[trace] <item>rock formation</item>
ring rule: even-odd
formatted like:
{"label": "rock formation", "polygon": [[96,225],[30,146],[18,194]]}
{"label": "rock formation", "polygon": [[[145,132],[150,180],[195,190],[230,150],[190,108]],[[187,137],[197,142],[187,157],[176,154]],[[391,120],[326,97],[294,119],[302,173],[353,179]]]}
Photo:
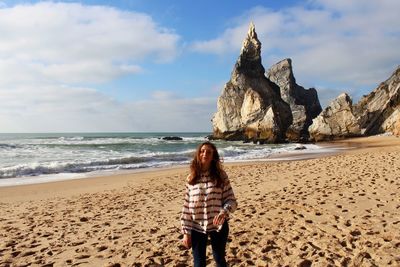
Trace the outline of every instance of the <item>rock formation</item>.
{"label": "rock formation", "polygon": [[179,141],[183,140],[183,138],[178,136],[166,136],[161,138],[162,140],[171,141]]}
{"label": "rock formation", "polygon": [[315,141],[329,140],[348,137],[361,136],[361,131],[357,119],[353,111],[352,102],[351,98],[345,93],[343,93],[336,98],[318,117],[314,119],[309,129],[310,138]]}
{"label": "rock formation", "polygon": [[245,140],[262,143],[267,142],[279,142],[285,140],[286,131],[292,123],[292,117],[290,106],[281,99],[279,87],[266,78],[264,74],[265,70],[261,62],[261,44],[257,37],[255,30],[254,25],[250,24],[248,34],[243,44],[240,55],[231,74],[231,79],[225,85],[221,95],[218,99],[218,109],[212,120],[213,126],[213,134],[211,138],[231,140]]}
{"label": "rock formation", "polygon": [[252,142],[267,143],[289,141],[319,141],[366,135],[372,135],[387,132],[400,135],[400,66],[389,79],[382,83],[372,92],[361,99],[357,105],[353,106],[351,98],[346,94],[342,94],[337,98],[322,112],[317,93],[314,88],[306,89],[296,84],[290,59],[282,60],[270,68],[266,74],[261,62],[261,44],[257,37],[253,23],[251,22],[248,34],[243,43],[240,55],[231,74],[231,78],[225,85],[217,103],[217,111],[212,119],[213,131],[211,138],[216,139],[254,141]]}
{"label": "rock formation", "polygon": [[400,65],[394,72],[389,79],[379,85],[376,89],[366,96],[363,97],[355,107],[358,114],[360,126],[362,128],[365,135],[373,135],[387,132],[391,132],[395,133],[399,130],[398,123],[400,120]]}
{"label": "rock formation", "polygon": [[397,122],[395,122],[394,126],[392,131],[393,135],[400,137],[400,116],[397,116]]}
{"label": "rock formation", "polygon": [[315,119],[309,129],[311,139],[316,141],[329,140],[348,137],[361,136],[359,135],[367,136],[389,132],[400,136],[400,68],[399,66],[389,79],[379,85],[376,89],[366,96],[365,96],[353,107],[350,99],[346,94],[342,94]]}
{"label": "rock formation", "polygon": [[284,101],[290,105],[293,118],[293,122],[288,129],[286,133],[287,139],[291,141],[308,141],[309,137],[308,127],[311,125],[313,119],[321,113],[322,109],[318,98],[317,91],[313,88],[305,89],[301,86],[297,85],[293,73],[291,59],[284,59],[271,67],[268,71],[266,75],[268,79],[277,85],[280,89],[281,96]]}

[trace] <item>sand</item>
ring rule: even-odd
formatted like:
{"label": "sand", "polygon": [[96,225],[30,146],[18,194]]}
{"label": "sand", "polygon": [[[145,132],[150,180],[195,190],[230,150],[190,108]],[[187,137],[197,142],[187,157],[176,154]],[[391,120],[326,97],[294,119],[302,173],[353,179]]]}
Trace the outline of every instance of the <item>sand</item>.
{"label": "sand", "polygon": [[[231,266],[400,266],[400,138],[383,136],[347,140],[342,142],[358,148],[340,153],[310,160],[275,162],[257,162],[225,165],[239,204],[239,208],[230,218],[230,237],[227,247],[227,259]],[[0,266],[192,266],[191,251],[182,247],[179,220],[184,191],[184,181],[188,168],[175,168],[141,173],[127,174],[42,184],[0,188]],[[213,266],[210,246],[207,253],[209,266]]]}

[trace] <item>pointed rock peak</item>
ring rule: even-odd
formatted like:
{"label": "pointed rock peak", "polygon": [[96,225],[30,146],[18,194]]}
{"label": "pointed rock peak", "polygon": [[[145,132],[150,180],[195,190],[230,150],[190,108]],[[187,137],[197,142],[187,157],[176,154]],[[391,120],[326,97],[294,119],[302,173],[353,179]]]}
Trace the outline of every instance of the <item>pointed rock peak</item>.
{"label": "pointed rock peak", "polygon": [[[290,58],[286,58],[273,65],[268,71],[266,75],[271,80],[276,83],[278,81],[276,80],[281,80],[283,76],[286,79],[294,80],[294,78],[292,66],[292,62]],[[276,76],[282,76],[278,79],[273,77],[275,77]]]}
{"label": "pointed rock peak", "polygon": [[290,58],[285,58],[287,59],[284,59],[277,63],[277,65],[284,66],[282,67],[287,67],[291,69],[292,69],[292,62]]}
{"label": "pointed rock peak", "polygon": [[257,39],[257,35],[255,31],[255,26],[253,22],[250,22],[248,33],[248,38],[253,38]]}
{"label": "pointed rock peak", "polygon": [[249,28],[247,36],[243,43],[243,45],[241,51],[241,55],[246,57],[256,59],[254,58],[259,58],[261,54],[261,43],[258,39],[254,24],[255,23],[251,22]]}

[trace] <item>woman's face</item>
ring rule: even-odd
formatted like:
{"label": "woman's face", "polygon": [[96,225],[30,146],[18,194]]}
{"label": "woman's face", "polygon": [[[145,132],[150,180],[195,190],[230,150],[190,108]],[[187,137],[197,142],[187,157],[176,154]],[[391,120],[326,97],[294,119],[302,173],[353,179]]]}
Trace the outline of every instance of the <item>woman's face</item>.
{"label": "woman's face", "polygon": [[212,147],[207,145],[203,145],[200,150],[200,160],[203,167],[209,167],[211,162],[213,158],[213,149]]}

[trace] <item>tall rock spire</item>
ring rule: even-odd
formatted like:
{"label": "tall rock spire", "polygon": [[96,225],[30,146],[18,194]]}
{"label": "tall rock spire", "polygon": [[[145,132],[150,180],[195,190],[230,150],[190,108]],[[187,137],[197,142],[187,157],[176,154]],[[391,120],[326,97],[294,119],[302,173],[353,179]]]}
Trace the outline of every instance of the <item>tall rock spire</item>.
{"label": "tall rock spire", "polygon": [[251,21],[247,35],[243,42],[240,55],[237,61],[234,71],[233,76],[236,76],[238,71],[239,72],[243,73],[251,77],[259,77],[260,75],[264,75],[265,70],[261,62],[261,43],[258,39],[254,24]]}
{"label": "tall rock spire", "polygon": [[221,95],[218,99],[218,109],[212,120],[213,124],[213,137],[218,139],[235,140],[246,140],[256,142],[279,142],[284,140],[286,131],[289,126],[292,122],[292,116],[289,105],[282,100],[278,87],[266,78],[264,74],[265,70],[261,62],[261,42],[258,40],[254,25],[255,24],[251,23],[240,54],[232,72],[230,81],[226,83]]}
{"label": "tall rock spire", "polygon": [[241,55],[239,56],[244,57],[250,59],[256,60],[261,58],[261,43],[258,39],[253,22],[251,22],[249,28],[247,36],[243,42],[243,45],[241,49]]}

